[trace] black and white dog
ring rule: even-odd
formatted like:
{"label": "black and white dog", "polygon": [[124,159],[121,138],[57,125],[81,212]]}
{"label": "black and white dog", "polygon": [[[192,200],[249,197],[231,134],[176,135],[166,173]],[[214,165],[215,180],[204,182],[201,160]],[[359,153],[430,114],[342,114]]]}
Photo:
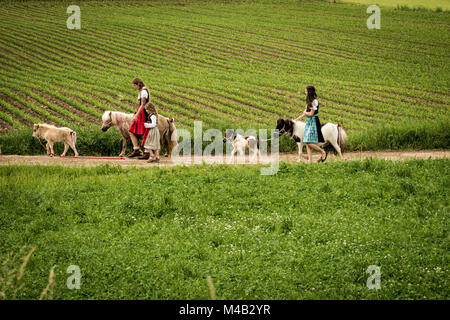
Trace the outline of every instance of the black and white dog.
{"label": "black and white dog", "polygon": [[[346,133],[342,128],[340,124],[336,125],[331,123],[327,123],[321,126],[321,130],[324,138],[325,143],[319,143],[324,149],[327,155],[329,151],[334,151],[335,154],[339,154],[339,155],[342,160],[342,152],[344,148],[346,140]],[[303,137],[305,129],[305,122],[299,121],[290,120],[278,119],[276,129],[278,129],[280,135],[289,134],[294,140],[298,146],[298,159],[300,162],[301,158],[303,149]]]}
{"label": "black and white dog", "polygon": [[250,163],[254,163],[258,154],[261,158],[259,147],[259,140],[254,136],[243,136],[237,133],[231,129],[227,129],[225,136],[223,139],[223,143],[229,142],[232,144],[233,148],[231,155],[232,160],[237,152],[239,156],[245,155],[245,148],[249,148],[250,159]]}

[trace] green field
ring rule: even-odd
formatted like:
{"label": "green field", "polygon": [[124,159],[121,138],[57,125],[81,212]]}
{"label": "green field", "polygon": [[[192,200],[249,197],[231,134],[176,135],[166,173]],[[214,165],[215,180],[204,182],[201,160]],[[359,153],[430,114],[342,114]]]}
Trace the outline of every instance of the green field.
{"label": "green field", "polygon": [[[449,219],[450,161],[442,159],[398,162],[376,160],[354,161],[308,165],[282,165],[276,176],[261,176],[259,166],[202,166],[142,169],[102,166],[87,168],[7,166],[0,167],[0,245],[1,259],[11,252],[16,255],[23,244],[36,247],[26,267],[22,281],[23,288],[16,292],[0,287],[8,298],[37,299],[47,284],[50,269],[54,266],[53,299],[210,299],[206,278],[209,274],[213,278],[217,299],[449,299]],[[69,290],[66,286],[68,265],[79,265],[82,274],[80,290]],[[366,286],[368,265],[378,265],[381,269],[381,290],[369,290]],[[23,260],[10,260],[6,266],[18,268]]]}
{"label": "green field", "polygon": [[[206,276],[211,275],[218,299],[449,299],[449,221],[450,159],[398,161],[369,160],[341,161],[310,165],[281,163],[277,175],[260,176],[260,165],[250,166],[203,165],[137,169],[108,166],[77,168],[50,166],[0,166],[0,299],[38,299],[49,283],[44,299],[210,299]],[[313,84],[318,89],[321,122],[342,123],[349,136],[348,150],[450,149],[449,43],[450,11],[382,7],[381,30],[367,30],[365,6],[331,1],[264,0],[260,1],[76,1],[81,10],[81,30],[68,30],[66,7],[75,3],[62,1],[2,1],[0,8],[0,154],[41,154],[45,152],[31,134],[32,123],[45,122],[77,130],[80,155],[118,155],[121,139],[116,131],[100,132],[101,116],[105,110],[135,112],[138,94],[131,84],[133,77],[143,78],[160,113],[175,118],[176,127],[192,130],[195,119],[203,121],[203,128],[274,129],[278,118],[296,118],[305,106],[304,87]],[[66,283],[68,266],[79,265],[82,276],[80,290],[68,290]],[[366,285],[369,265],[381,266],[381,290],[369,290]],[[291,138],[282,137],[280,151],[292,151],[297,146]],[[23,259],[32,248],[36,248],[29,258]]]}
{"label": "green field", "polygon": [[3,2],[0,12],[1,43],[0,58],[0,125],[2,132],[8,134],[15,128],[29,129],[33,122],[45,122],[77,128],[93,124],[99,130],[100,115],[106,110],[136,111],[136,93],[130,82],[136,76],[142,77],[149,87],[154,101],[162,114],[174,117],[179,127],[191,128],[194,120],[202,120],[205,127],[226,128],[274,128],[277,117],[294,118],[302,112],[304,104],[304,86],[315,84],[322,106],[321,115],[322,121],[342,122],[348,132],[366,131],[376,125],[408,127],[439,120],[446,122],[445,130],[450,132],[449,57],[448,50],[450,17],[449,12],[383,10],[381,30],[368,30],[365,23],[368,16],[360,6],[322,1],[174,2],[140,2],[128,1],[80,2],[81,16],[81,30],[69,30],[66,26],[68,3],[47,1],[27,2]]}
{"label": "green field", "polygon": [[375,4],[384,7],[394,7],[398,8],[399,7],[405,9],[406,7],[410,9],[420,8],[435,9],[440,8],[446,10],[450,10],[450,0],[341,0],[338,2],[361,4],[367,5],[371,5]]}

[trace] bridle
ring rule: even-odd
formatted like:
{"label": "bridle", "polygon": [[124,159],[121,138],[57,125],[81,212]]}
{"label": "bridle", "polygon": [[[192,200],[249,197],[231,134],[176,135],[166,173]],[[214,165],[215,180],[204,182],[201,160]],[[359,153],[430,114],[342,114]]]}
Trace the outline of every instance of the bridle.
{"label": "bridle", "polygon": [[289,133],[292,138],[293,135],[293,125],[290,130],[286,130],[285,128],[286,124],[286,120],[284,123],[283,121],[283,126],[279,132],[281,136],[285,135],[285,134]]}

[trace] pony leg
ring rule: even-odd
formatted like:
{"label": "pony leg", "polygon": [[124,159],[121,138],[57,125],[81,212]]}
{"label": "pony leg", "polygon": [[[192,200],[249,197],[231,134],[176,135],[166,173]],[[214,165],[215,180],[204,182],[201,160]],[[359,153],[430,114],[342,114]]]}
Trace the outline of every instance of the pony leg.
{"label": "pony leg", "polygon": [[338,146],[337,142],[333,142],[331,143],[332,145],[339,155],[339,156],[342,161],[343,157],[341,151],[341,149],[339,145]]}
{"label": "pony leg", "polygon": [[51,153],[49,143],[48,142],[46,143],[47,155],[51,156]]}
{"label": "pony leg", "polygon": [[53,143],[48,142],[50,143],[49,144],[52,156],[54,154]]}
{"label": "pony leg", "polygon": [[122,149],[122,150],[119,156],[121,156],[121,157],[125,155],[127,144],[128,139],[124,137],[123,136]]}
{"label": "pony leg", "polygon": [[168,136],[169,136],[169,132],[167,129],[164,133],[163,137],[162,135],[163,141],[163,143],[165,147],[165,152],[164,156],[167,157],[169,157],[170,152],[171,154],[170,145],[170,140]]}
{"label": "pony leg", "polygon": [[69,145],[68,143],[64,142],[64,151],[61,155],[61,156],[65,156],[66,152],[68,151]]}
{"label": "pony leg", "polygon": [[74,144],[72,140],[69,144],[72,149],[74,152],[75,156],[78,156],[79,155],[75,145],[75,142]]}
{"label": "pony leg", "polygon": [[302,161],[301,160],[303,149],[303,142],[299,142],[297,143],[298,149],[298,162]]}

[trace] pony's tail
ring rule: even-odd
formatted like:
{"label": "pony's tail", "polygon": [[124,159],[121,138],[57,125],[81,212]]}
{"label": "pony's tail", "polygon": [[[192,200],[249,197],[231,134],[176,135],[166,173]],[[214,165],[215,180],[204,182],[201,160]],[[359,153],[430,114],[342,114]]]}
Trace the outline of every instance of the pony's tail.
{"label": "pony's tail", "polygon": [[169,118],[169,140],[172,141],[177,142],[178,139],[177,132],[176,128],[174,124],[174,120],[173,118]]}
{"label": "pony's tail", "polygon": [[343,129],[341,124],[339,122],[338,127],[338,144],[341,149],[341,153],[344,153],[345,148],[346,144],[346,141],[347,137],[345,132]]}
{"label": "pony's tail", "polygon": [[77,136],[75,131],[72,131],[71,134],[73,143],[76,148],[76,146]]}

